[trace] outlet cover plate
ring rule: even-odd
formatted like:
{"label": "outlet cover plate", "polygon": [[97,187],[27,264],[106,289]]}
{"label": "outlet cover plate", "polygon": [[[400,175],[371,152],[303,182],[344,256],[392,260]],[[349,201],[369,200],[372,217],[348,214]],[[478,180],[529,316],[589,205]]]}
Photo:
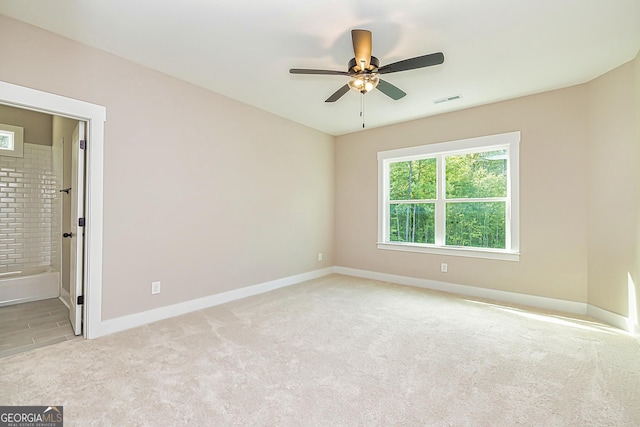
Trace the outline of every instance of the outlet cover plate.
{"label": "outlet cover plate", "polygon": [[152,294],[159,294],[161,291],[161,282],[159,281],[155,281],[157,282],[152,282],[151,291]]}

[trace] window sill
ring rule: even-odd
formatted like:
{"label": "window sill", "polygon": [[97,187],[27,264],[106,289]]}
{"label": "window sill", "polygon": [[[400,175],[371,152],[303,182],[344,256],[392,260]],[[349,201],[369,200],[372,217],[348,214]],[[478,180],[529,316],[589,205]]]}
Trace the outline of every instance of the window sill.
{"label": "window sill", "polygon": [[419,245],[395,242],[393,243],[377,243],[377,249],[434,254],[440,255],[468,257],[512,261],[519,261],[520,256],[520,252],[512,252],[501,250],[495,250],[475,248],[455,247],[446,247],[430,245]]}

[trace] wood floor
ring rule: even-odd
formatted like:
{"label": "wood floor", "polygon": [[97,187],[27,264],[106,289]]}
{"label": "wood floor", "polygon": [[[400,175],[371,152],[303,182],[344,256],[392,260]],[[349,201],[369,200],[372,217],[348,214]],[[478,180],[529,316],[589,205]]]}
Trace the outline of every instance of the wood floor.
{"label": "wood floor", "polygon": [[69,312],[67,308],[58,298],[0,307],[0,358],[68,340],[80,338],[74,335],[69,320]]}

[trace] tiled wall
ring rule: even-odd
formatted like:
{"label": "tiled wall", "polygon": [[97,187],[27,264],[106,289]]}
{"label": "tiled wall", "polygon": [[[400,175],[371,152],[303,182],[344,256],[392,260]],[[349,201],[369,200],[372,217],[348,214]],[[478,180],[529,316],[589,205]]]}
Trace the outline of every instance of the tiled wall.
{"label": "tiled wall", "polygon": [[54,181],[54,196],[51,207],[52,211],[51,218],[52,218],[51,233],[51,267],[57,271],[62,272],[62,260],[63,254],[62,235],[63,231],[70,231],[68,227],[63,227],[63,198],[70,196],[60,192],[59,189],[63,188],[63,142],[61,140],[53,142],[51,149],[51,168]]}
{"label": "tiled wall", "polygon": [[51,253],[59,246],[58,242],[52,243],[52,239],[61,238],[59,231],[60,225],[53,225],[53,216],[60,218],[61,214],[53,215],[53,209],[57,206],[58,184],[52,168],[52,147],[26,143],[24,143],[24,158],[17,158],[0,156],[0,273],[27,270],[31,268],[51,265],[52,257],[61,256]]}

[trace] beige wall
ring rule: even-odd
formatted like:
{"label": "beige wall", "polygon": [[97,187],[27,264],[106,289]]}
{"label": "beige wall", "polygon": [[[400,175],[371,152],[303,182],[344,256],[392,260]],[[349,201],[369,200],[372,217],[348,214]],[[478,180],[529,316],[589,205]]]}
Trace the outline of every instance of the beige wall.
{"label": "beige wall", "polygon": [[[632,61],[611,71],[587,84],[359,133],[338,137],[336,145],[336,179],[339,185],[336,191],[336,264],[342,266],[588,303],[626,317],[635,312],[635,323],[640,305],[640,108],[640,55]],[[521,130],[521,261],[510,262],[376,250],[377,224],[376,152],[384,150],[503,132]],[[449,263],[449,272],[445,274],[439,271],[440,261]]]}
{"label": "beige wall", "polygon": [[[113,56],[0,15],[0,39],[13,41],[0,44],[0,57],[7,59],[0,68],[0,80],[107,106],[104,171],[103,319],[108,319],[327,267],[333,264],[333,137],[302,126]],[[150,295],[150,281],[162,281],[162,294]],[[324,252],[324,261],[317,262],[318,252]]]}
{"label": "beige wall", "polygon": [[[23,109],[16,108],[5,105],[0,105],[0,123],[7,124],[24,128],[24,142],[34,144],[52,146],[52,117],[51,115]],[[3,63],[2,67],[6,66],[4,60]]]}
{"label": "beige wall", "polygon": [[[334,138],[329,136],[0,15],[0,35],[15,42],[0,44],[0,55],[10,59],[0,69],[1,80],[107,106],[105,138],[103,318],[108,319],[334,265],[583,302],[625,315],[628,311],[626,272],[638,283],[640,244],[639,179],[635,166],[639,163],[640,67],[638,58],[591,83]],[[377,151],[512,131],[521,130],[521,261],[513,262],[376,250],[377,224]],[[150,296],[150,281],[161,280],[164,288],[159,296]],[[439,273],[439,262],[449,263],[449,273]],[[317,262],[317,252],[324,252],[324,262]]]}
{"label": "beige wall", "polygon": [[[336,190],[336,265],[361,269],[581,302],[587,302],[586,195],[586,131],[585,126],[587,95],[584,85],[517,99],[339,137],[336,143],[336,179],[339,185]],[[377,151],[453,140],[521,130],[520,161],[520,223],[521,258],[519,262],[503,261],[389,251],[376,249],[377,227]],[[440,273],[440,262],[448,263],[448,273]]]}
{"label": "beige wall", "polygon": [[590,98],[589,119],[589,205],[588,209],[589,225],[588,291],[590,304],[626,316],[638,306],[637,298],[630,298],[629,277],[639,290],[638,259],[640,252],[640,169],[640,141],[637,121],[639,112],[638,71],[640,58],[615,69],[587,84]]}

